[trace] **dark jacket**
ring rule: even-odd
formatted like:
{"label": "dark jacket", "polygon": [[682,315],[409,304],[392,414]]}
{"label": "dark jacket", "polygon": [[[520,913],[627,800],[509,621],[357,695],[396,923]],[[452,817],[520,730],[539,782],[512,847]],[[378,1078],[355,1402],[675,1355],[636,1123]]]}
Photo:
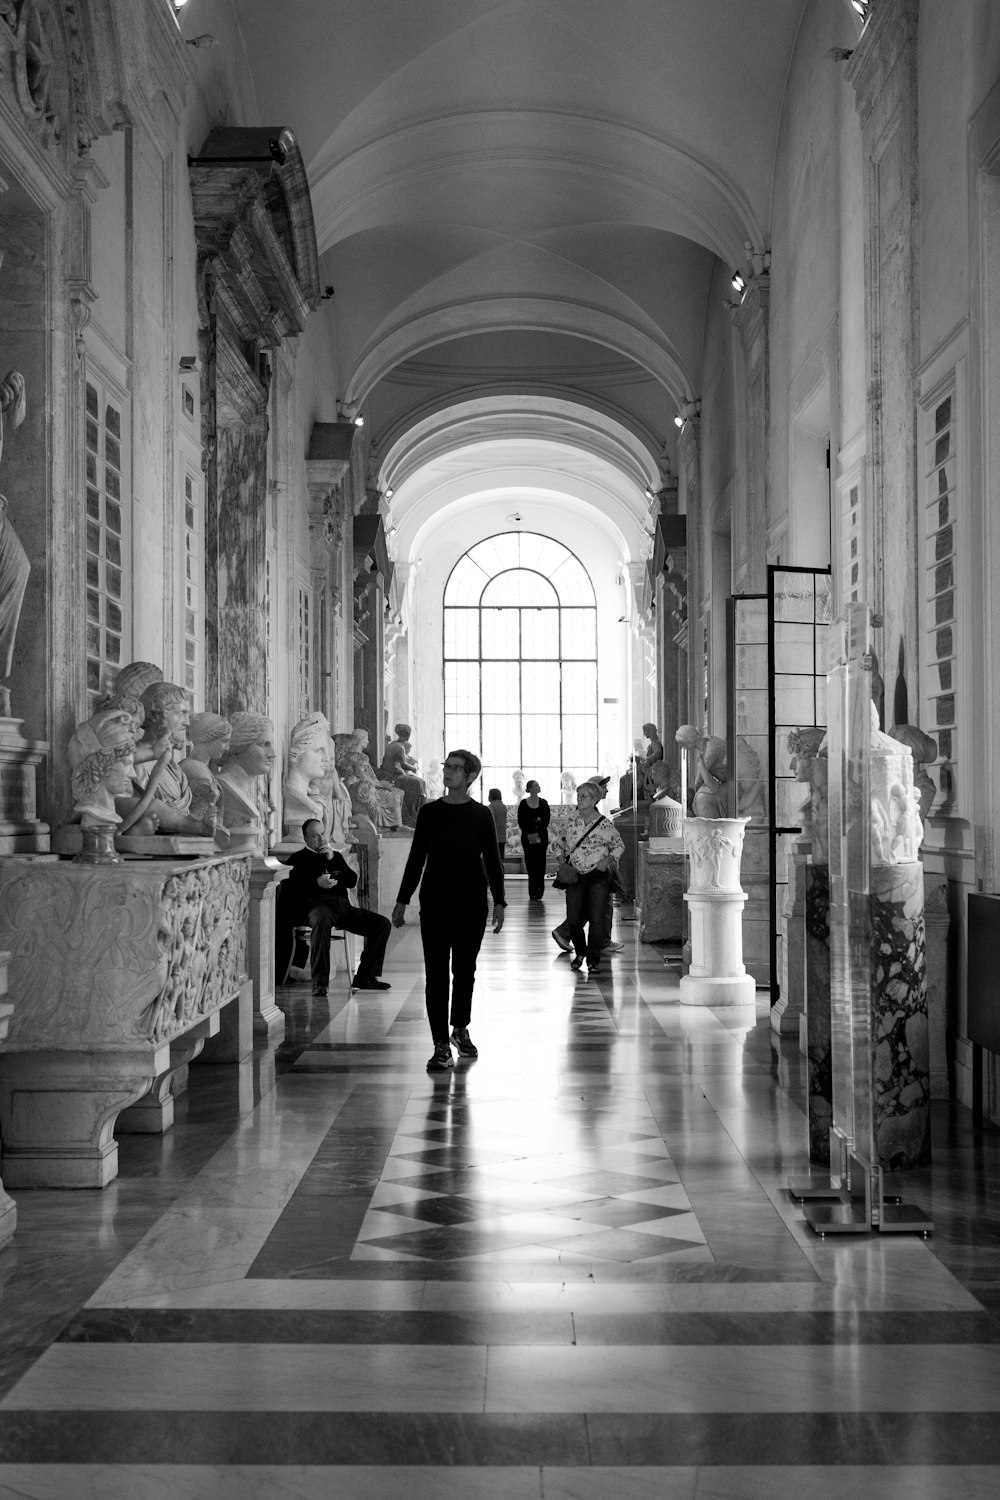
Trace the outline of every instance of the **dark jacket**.
{"label": "dark jacket", "polygon": [[521,835],[522,845],[528,846],[528,835],[532,833],[540,834],[540,844],[545,847],[548,842],[548,828],[550,820],[550,807],[545,799],[539,798],[538,809],[533,809],[526,798],[519,803],[517,810],[517,820]]}
{"label": "dark jacket", "polygon": [[[358,875],[338,852],[328,855],[304,847],[289,856],[285,861],[292,873],[281,888],[281,902],[284,916],[293,923],[305,922],[309,909],[320,903],[329,905],[335,910],[351,905],[348,892],[358,884]],[[332,888],[323,888],[316,883],[321,874],[329,874],[336,883]]]}

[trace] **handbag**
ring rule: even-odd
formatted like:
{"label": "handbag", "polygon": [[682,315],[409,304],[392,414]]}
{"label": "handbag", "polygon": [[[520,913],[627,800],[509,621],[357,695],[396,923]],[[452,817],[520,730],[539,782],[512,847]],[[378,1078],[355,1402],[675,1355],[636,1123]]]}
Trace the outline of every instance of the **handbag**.
{"label": "handbag", "polygon": [[[578,882],[580,878],[580,874],[570,861],[569,856],[586,838],[595,826],[596,822],[588,827],[568,852],[566,857],[558,862],[556,874],[552,883],[554,889],[564,889]],[[603,815],[597,821],[603,822]]]}

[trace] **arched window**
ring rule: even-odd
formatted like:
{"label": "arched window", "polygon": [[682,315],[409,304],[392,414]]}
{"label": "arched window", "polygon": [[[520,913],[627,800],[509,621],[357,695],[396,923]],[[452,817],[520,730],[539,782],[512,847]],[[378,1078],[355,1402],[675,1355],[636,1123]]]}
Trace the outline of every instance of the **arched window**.
{"label": "arched window", "polygon": [[455,565],[444,592],[444,667],[445,751],[462,746],[478,752],[483,760],[482,793],[495,784],[509,801],[512,771],[523,768],[526,778],[537,778],[549,800],[558,800],[560,773],[565,769],[589,775],[598,765],[597,716],[597,614],[593,586],[581,562],[561,543],[536,533],[503,533],[476,544]]}

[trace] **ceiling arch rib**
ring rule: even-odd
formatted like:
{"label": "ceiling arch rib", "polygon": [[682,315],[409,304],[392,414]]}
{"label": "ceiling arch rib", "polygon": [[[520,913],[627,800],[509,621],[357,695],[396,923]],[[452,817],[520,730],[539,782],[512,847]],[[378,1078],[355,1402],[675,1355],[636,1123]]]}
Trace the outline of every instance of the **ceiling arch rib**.
{"label": "ceiling arch rib", "polygon": [[399,129],[338,158],[335,135],[312,161],[309,171],[320,250],[326,250],[348,235],[405,221],[483,225],[529,235],[556,223],[631,222],[692,238],[732,267],[742,263],[745,240],[763,243],[763,230],[748,198],[719,168],[664,140],[612,121],[540,111],[481,111],[449,115]]}
{"label": "ceiling arch rib", "polygon": [[465,335],[508,331],[513,328],[554,332],[586,338],[636,362],[662,384],[677,405],[693,397],[691,383],[667,337],[653,325],[641,328],[617,313],[553,295],[473,295],[462,293],[446,304],[413,313],[375,335],[351,372],[345,390],[345,401],[362,402],[377,383],[397,365],[434,346]]}
{"label": "ceiling arch rib", "polygon": [[657,454],[625,425],[581,402],[514,394],[453,403],[411,424],[407,431],[385,446],[379,485],[394,492],[394,514],[405,501],[407,484],[420,472],[443,463],[452,454],[478,450],[484,456],[487,446],[501,441],[535,446],[543,443],[558,472],[568,449],[619,475],[615,483],[630,487],[636,516],[644,506],[638,501],[648,487],[659,488]]}

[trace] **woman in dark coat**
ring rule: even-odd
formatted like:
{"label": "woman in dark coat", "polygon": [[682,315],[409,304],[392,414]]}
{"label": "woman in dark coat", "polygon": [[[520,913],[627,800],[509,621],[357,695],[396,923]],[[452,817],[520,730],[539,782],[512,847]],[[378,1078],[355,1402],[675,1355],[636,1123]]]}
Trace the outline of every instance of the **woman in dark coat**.
{"label": "woman in dark coat", "polygon": [[526,785],[527,796],[518,804],[517,816],[528,882],[529,900],[542,900],[543,896],[550,816],[549,803],[538,794],[540,790],[538,780],[529,780]]}

